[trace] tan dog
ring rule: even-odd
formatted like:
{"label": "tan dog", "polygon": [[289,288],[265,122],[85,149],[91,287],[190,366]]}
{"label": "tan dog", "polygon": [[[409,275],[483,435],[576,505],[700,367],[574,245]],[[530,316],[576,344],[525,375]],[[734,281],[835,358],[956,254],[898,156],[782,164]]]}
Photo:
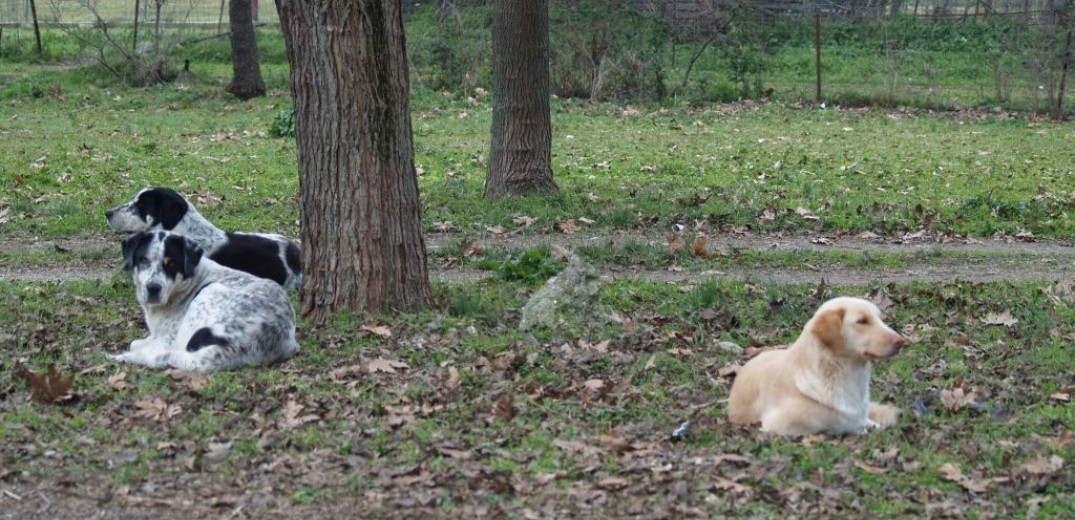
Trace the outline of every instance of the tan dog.
{"label": "tan dog", "polygon": [[858,434],[870,427],[881,427],[896,424],[899,412],[897,408],[870,402],[869,384],[872,360],[888,358],[898,353],[906,340],[882,321],[879,309],[871,302],[857,298],[839,297],[824,303],[807,324],[798,339],[788,349],[763,352],[751,360],[739,371],[732,386],[729,403],[729,419],[736,424],[760,423],[763,431],[789,435],[808,435],[823,432],[833,434]]}

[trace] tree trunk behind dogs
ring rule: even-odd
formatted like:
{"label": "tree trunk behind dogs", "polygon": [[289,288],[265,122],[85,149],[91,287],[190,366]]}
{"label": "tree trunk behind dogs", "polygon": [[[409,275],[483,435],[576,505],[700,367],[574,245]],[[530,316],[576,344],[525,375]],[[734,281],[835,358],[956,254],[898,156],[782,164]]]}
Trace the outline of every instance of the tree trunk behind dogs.
{"label": "tree trunk behind dogs", "polygon": [[260,60],[254,30],[251,0],[229,0],[229,11],[230,37],[232,52],[233,76],[230,84],[226,87],[226,91],[245,101],[254,97],[264,96],[266,91],[260,70]]}
{"label": "tree trunk behind dogs", "polygon": [[419,196],[415,166],[409,103],[409,85],[400,2],[396,0],[276,0],[291,66],[290,82],[293,95],[300,181],[301,225],[304,279],[300,292],[302,315],[322,322],[332,311],[346,309],[358,312],[380,313],[392,310],[416,311],[430,305],[431,296],[421,224]]}
{"label": "tree trunk behind dogs", "polygon": [[486,197],[494,197],[555,194],[559,191],[553,177],[551,166],[551,127],[549,97],[549,41],[547,0],[498,0],[494,3],[493,26],[493,105],[490,158],[484,193]]}

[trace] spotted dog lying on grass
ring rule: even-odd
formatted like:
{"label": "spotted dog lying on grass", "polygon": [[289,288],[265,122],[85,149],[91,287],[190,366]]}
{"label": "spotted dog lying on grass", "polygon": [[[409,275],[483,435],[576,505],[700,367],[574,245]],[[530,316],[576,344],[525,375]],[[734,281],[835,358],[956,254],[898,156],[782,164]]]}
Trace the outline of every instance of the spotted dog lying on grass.
{"label": "spotted dog lying on grass", "polygon": [[731,391],[728,410],[731,422],[739,424],[760,423],[763,431],[789,435],[832,434],[859,434],[868,428],[888,426],[896,422],[899,412],[897,408],[870,401],[869,385],[872,361],[892,357],[905,345],[905,339],[885,324],[876,305],[858,298],[840,297],[825,302],[806,325],[800,337],[787,349],[764,352],[749,361],[736,376]]}
{"label": "spotted dog lying on grass", "polygon": [[137,298],[143,309],[150,336],[131,342],[130,351],[108,357],[114,360],[157,368],[167,366],[203,372],[279,362],[292,356],[300,348],[295,338],[295,314],[290,300],[283,287],[269,280],[223,266],[204,256],[200,247],[183,236],[163,231],[135,233],[123,241],[124,268],[132,272]]}

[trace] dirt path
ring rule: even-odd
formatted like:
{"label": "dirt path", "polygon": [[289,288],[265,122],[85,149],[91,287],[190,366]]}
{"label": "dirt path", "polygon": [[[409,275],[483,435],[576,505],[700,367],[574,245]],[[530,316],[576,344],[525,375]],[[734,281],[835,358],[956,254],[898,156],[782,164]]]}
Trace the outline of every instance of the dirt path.
{"label": "dirt path", "polygon": [[[778,283],[813,283],[824,277],[827,283],[838,285],[923,281],[1057,280],[1075,278],[1075,241],[1053,240],[1026,242],[1004,239],[961,240],[941,242],[932,239],[731,235],[724,234],[709,238],[710,251],[860,251],[909,254],[906,265],[894,268],[859,269],[855,268],[815,268],[806,264],[801,268],[783,268],[751,266],[718,270],[683,270],[675,267],[653,270],[605,267],[601,275],[606,279],[636,278],[667,282],[686,283],[707,276]],[[89,236],[54,240],[37,240],[27,237],[0,239],[0,254],[43,252],[70,256],[72,260],[33,265],[0,267],[0,281],[53,281],[109,279],[119,272],[118,245],[118,238],[111,236]],[[666,237],[623,232],[601,234],[551,235],[490,235],[473,238],[475,246],[484,248],[523,249],[545,242],[572,249],[587,245],[600,246],[642,240],[662,245]],[[464,268],[443,268],[431,262],[431,277],[437,281],[460,282],[478,280],[489,275],[488,271]],[[428,247],[432,252],[458,242],[461,237],[434,234],[427,238]]]}

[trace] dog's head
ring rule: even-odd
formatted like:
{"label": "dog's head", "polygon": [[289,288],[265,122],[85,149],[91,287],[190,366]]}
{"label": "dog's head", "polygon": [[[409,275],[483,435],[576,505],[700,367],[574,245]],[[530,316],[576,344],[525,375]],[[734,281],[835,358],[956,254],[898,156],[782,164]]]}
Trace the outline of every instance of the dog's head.
{"label": "dog's head", "polygon": [[828,301],[822,305],[805,327],[804,334],[810,334],[824,347],[838,357],[867,361],[886,358],[896,355],[905,344],[905,338],[884,323],[880,311],[876,305],[866,300],[848,297],[839,297]]}
{"label": "dog's head", "polygon": [[144,305],[158,305],[168,303],[176,289],[185,281],[193,277],[203,254],[202,249],[181,235],[162,231],[134,233],[122,242],[122,250],[125,270],[131,271],[136,288],[136,295],[139,302]]}
{"label": "dog's head", "polygon": [[156,187],[140,190],[131,201],[125,204],[106,210],[105,215],[110,226],[118,231],[131,233],[158,230],[172,230],[188,212],[189,205],[182,195],[172,189]]}

